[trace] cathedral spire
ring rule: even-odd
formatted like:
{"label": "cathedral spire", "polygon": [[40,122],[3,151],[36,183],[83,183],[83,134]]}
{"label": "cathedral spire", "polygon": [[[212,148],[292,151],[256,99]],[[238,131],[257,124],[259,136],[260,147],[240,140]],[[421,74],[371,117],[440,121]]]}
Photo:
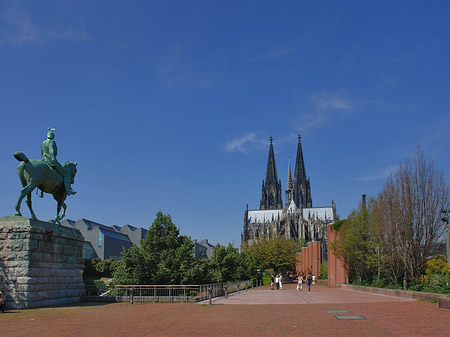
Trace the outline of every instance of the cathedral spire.
{"label": "cathedral spire", "polygon": [[270,137],[270,142],[268,159],[266,173],[266,178],[264,183],[263,181],[262,196],[260,205],[260,209],[281,209],[282,207],[281,188],[281,184],[278,180],[275,161],[273,146],[273,139],[274,138]]}
{"label": "cathedral spire", "polygon": [[267,165],[266,173],[266,177],[265,181],[266,185],[274,182],[277,183],[278,181],[276,168],[274,155],[273,144],[273,139],[274,138],[270,137],[270,143],[268,160]]}
{"label": "cathedral spire", "polygon": [[288,176],[286,185],[285,196],[285,206],[288,207],[293,199],[294,189],[291,173],[291,165],[290,160],[289,158],[288,171]]}
{"label": "cathedral spire", "polygon": [[294,200],[297,207],[301,205],[304,207],[312,207],[312,201],[310,193],[310,188],[309,183],[306,177],[305,167],[303,157],[301,141],[301,137],[302,136],[298,135],[298,141],[297,154],[294,175]]}
{"label": "cathedral spire", "polygon": [[292,183],[291,168],[291,162],[289,158],[288,170],[288,174],[287,183],[286,189],[292,189],[293,187]]}

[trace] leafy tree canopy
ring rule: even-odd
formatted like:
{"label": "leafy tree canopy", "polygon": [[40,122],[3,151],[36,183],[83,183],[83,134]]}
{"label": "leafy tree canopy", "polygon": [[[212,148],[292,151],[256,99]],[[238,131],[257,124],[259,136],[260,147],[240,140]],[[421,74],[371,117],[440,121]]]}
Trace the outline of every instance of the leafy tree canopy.
{"label": "leafy tree canopy", "polygon": [[246,244],[243,245],[243,250],[249,257],[253,268],[258,269],[272,269],[276,272],[284,272],[288,270],[294,270],[296,262],[296,254],[299,249],[299,241],[288,239],[282,236],[272,238],[262,237],[257,239],[252,245]]}
{"label": "leafy tree canopy", "polygon": [[211,259],[194,259],[193,254],[194,247],[190,238],[181,234],[169,215],[158,212],[154,221],[147,234],[146,238],[141,241],[141,248],[133,245],[129,250],[124,250],[122,259],[115,269],[113,281],[117,284],[200,284],[231,281],[249,278],[249,262],[245,255],[239,253],[230,243],[227,247],[216,245]]}

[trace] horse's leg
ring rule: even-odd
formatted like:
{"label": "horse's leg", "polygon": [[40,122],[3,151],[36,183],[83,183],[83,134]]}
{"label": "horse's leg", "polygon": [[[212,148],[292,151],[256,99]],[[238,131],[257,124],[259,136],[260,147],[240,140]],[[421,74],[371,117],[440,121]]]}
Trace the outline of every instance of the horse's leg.
{"label": "horse's leg", "polygon": [[63,219],[61,218],[60,218],[59,214],[61,210],[61,202],[59,201],[57,201],[57,214],[56,212],[55,222],[58,224],[60,224],[60,219]]}
{"label": "horse's leg", "polygon": [[[59,225],[59,221],[63,219],[65,217],[66,207],[67,207],[64,201],[58,201],[57,204],[57,212],[55,220],[57,224],[58,223]],[[62,207],[63,211],[61,215],[60,214],[61,209]]]}
{"label": "horse's leg", "polygon": [[[33,191],[35,187],[32,183],[31,181],[29,184],[24,187],[21,191],[20,195],[15,207],[16,211],[15,215],[18,216],[22,216],[21,212],[20,211],[20,206],[22,201],[25,196]],[[35,213],[32,213],[32,217],[33,215]],[[32,211],[31,207],[30,210]]]}
{"label": "horse's leg", "polygon": [[66,205],[64,201],[62,201],[62,205],[63,211],[62,215],[60,217],[61,221],[65,216],[65,214],[67,206]]}
{"label": "horse's leg", "polygon": [[31,215],[32,219],[37,219],[35,214],[32,208],[31,193],[31,192],[27,194],[26,202],[29,208]]}

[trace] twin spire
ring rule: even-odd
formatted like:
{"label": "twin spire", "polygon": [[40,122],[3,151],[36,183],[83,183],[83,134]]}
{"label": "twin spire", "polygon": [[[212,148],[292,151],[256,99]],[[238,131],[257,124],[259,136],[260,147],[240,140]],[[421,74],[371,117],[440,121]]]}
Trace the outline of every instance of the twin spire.
{"label": "twin spire", "polygon": [[[290,161],[289,159],[287,184],[285,193],[286,205],[290,205],[292,198],[298,208],[300,206],[307,208],[312,207],[312,203],[309,177],[307,180],[306,176],[301,143],[301,137],[299,134],[298,141],[297,154],[294,173],[294,179],[292,179]],[[281,180],[278,180],[274,155],[273,144],[273,138],[270,137],[269,155],[268,158],[266,174],[266,179],[262,185],[262,196],[260,204],[260,209],[282,209],[281,186]]]}

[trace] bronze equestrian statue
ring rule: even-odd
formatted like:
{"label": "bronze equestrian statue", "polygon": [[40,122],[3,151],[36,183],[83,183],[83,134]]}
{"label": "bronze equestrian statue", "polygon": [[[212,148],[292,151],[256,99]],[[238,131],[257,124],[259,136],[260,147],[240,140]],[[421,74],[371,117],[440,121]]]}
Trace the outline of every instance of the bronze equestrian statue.
{"label": "bronze equestrian statue", "polygon": [[[60,220],[64,218],[67,206],[64,202],[67,196],[77,193],[71,189],[70,184],[74,184],[74,178],[77,171],[77,163],[65,162],[61,165],[56,159],[57,153],[57,147],[54,138],[54,129],[49,129],[46,140],[41,145],[42,160],[28,159],[24,153],[20,152],[15,152],[14,157],[21,162],[18,167],[18,175],[23,187],[15,207],[16,213],[14,214],[21,217],[20,207],[21,203],[25,196],[32,218],[36,220],[36,216],[32,208],[31,197],[31,193],[37,187],[42,192],[52,194],[57,203],[56,223],[60,223]],[[62,208],[64,211],[60,214]]]}

